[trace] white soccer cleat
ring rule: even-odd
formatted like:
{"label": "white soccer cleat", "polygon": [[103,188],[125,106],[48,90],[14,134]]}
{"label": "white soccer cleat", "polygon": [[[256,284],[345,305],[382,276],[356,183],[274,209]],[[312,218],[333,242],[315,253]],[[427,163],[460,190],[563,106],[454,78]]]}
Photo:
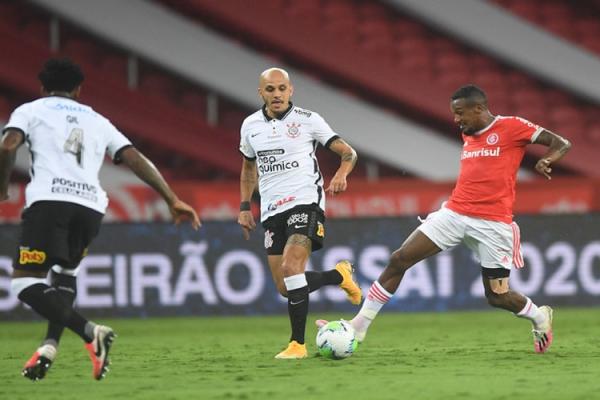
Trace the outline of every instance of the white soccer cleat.
{"label": "white soccer cleat", "polygon": [[97,380],[103,379],[108,371],[108,366],[110,363],[108,355],[113,342],[116,336],[113,330],[109,327],[101,325],[97,325],[94,329],[94,338],[92,342],[85,344],[85,347],[88,351],[93,367],[93,377]]}
{"label": "white soccer cleat", "polygon": [[545,305],[539,307],[539,310],[547,316],[544,322],[538,326],[534,326],[532,332],[534,340],[534,346],[535,352],[541,354],[547,352],[553,341],[552,321],[553,319],[553,311],[551,307]]}

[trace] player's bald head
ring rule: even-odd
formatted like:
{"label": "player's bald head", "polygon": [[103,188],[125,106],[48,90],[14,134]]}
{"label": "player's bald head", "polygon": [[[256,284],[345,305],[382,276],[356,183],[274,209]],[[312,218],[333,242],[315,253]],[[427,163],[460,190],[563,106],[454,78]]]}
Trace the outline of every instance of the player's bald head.
{"label": "player's bald head", "polygon": [[289,75],[287,71],[281,68],[274,67],[265,70],[260,74],[259,79],[259,87],[263,87],[269,82],[284,82],[288,84],[290,83]]}

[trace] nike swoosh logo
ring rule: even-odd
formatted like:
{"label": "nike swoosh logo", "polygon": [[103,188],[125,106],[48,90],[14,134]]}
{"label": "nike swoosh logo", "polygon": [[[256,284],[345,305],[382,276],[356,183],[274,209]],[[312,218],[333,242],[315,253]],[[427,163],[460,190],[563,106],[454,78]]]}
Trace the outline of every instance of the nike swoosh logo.
{"label": "nike swoosh logo", "polygon": [[307,226],[308,225],[295,225],[294,228],[297,229],[303,228]]}
{"label": "nike swoosh logo", "polygon": [[290,301],[290,305],[296,305],[300,304],[304,302],[304,300],[303,300],[296,302]]}
{"label": "nike swoosh logo", "polygon": [[254,137],[261,134],[259,133],[261,132],[255,134],[251,134],[251,137]]}

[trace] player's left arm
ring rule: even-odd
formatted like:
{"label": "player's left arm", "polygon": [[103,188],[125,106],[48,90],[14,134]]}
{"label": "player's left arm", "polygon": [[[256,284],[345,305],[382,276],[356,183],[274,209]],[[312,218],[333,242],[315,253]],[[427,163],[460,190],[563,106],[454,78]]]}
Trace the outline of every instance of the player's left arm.
{"label": "player's left arm", "polygon": [[550,173],[552,172],[550,165],[561,159],[571,148],[571,142],[557,134],[545,129],[537,136],[534,143],[544,145],[548,147],[548,150],[536,164],[535,168],[540,174],[544,175],[547,179],[551,179]]}
{"label": "player's left arm", "polygon": [[340,156],[341,160],[339,167],[326,190],[328,192],[334,195],[345,191],[347,187],[347,177],[353,169],[357,161],[358,157],[356,151],[342,139],[338,137],[328,144],[329,149]]}
{"label": "player's left arm", "polygon": [[17,149],[24,142],[24,133],[19,129],[8,128],[4,134],[0,143],[0,201],[8,200],[8,186],[12,170],[15,162]]}

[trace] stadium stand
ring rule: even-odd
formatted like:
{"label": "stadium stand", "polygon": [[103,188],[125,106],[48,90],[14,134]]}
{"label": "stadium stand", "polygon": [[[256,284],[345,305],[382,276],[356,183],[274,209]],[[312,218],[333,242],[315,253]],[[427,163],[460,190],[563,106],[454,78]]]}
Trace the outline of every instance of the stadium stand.
{"label": "stadium stand", "polygon": [[[187,151],[165,154],[161,140],[156,140],[148,125],[145,130],[140,126],[127,132],[135,139],[136,145],[158,162],[168,175],[181,179],[191,178],[210,179],[237,179],[237,163],[230,160],[238,160],[237,148],[238,132],[242,121],[252,110],[207,90],[168,71],[159,68],[145,60],[135,60],[139,65],[136,81],[133,85],[128,75],[129,54],[96,38],[71,24],[61,20],[59,34],[60,38],[58,54],[69,56],[83,62],[89,76],[101,77],[122,90],[128,86],[133,89],[124,96],[117,96],[125,108],[137,92],[161,104],[160,110],[167,110],[174,120],[191,122],[197,125],[199,117],[204,123],[193,128],[199,132],[207,125],[218,130],[219,140],[209,139],[203,141],[202,147],[214,154],[203,160],[204,152],[196,150],[196,155],[190,155],[189,145]],[[25,41],[39,50],[47,51],[49,39],[49,14],[39,9],[12,1],[1,4],[2,15],[10,19],[10,26],[16,27],[19,34],[26,37]],[[377,176],[392,176],[401,173],[396,169],[375,158],[363,157],[356,171],[358,176],[367,176],[369,166],[376,165]],[[337,157],[319,149],[322,171],[327,175],[332,174],[337,166]],[[217,98],[218,111],[211,121],[207,115],[207,98],[211,94]],[[87,90],[87,83],[84,96],[95,104],[95,93]],[[222,152],[219,146],[226,146],[228,151]],[[30,39],[27,35],[29,31],[35,32]],[[31,94],[26,94],[23,99],[31,98]],[[227,163],[225,170],[218,169]],[[6,81],[12,81],[12,77],[7,76]]]}
{"label": "stadium stand", "polygon": [[[228,38],[154,3],[137,0],[125,2],[109,0],[100,3],[65,0],[58,2],[42,0],[33,0],[39,5],[57,15],[75,23],[97,36],[179,75],[237,101],[252,109],[257,108],[256,78],[261,71],[274,64],[285,66],[292,74],[297,87],[295,98],[300,104],[321,112],[335,128],[358,149],[364,161],[370,155],[376,158],[376,167],[380,160],[396,168],[396,176],[414,174],[428,179],[443,180],[456,176],[458,165],[456,155],[461,146],[455,137],[451,140],[436,134],[431,129],[368,103],[354,96],[331,87],[328,83],[316,80],[271,56],[263,55]],[[437,154],[435,160],[426,160],[418,155],[424,152]],[[371,132],[377,132],[377,141],[372,140]],[[360,160],[356,175],[360,175]],[[131,21],[145,21],[133,25]]]}
{"label": "stadium stand", "polygon": [[[530,75],[504,64],[438,32],[380,3],[349,0],[315,0],[291,3],[275,1],[269,3],[270,7],[260,8],[240,0],[222,2],[214,0],[163,0],[164,3],[213,27],[261,50],[277,53],[294,63],[310,69],[327,81],[333,81],[374,101],[387,102],[402,112],[410,112],[414,117],[430,119],[441,125],[448,123],[447,98],[439,93],[449,93],[462,83],[473,82],[482,86],[488,91],[493,109],[502,114],[518,114],[572,137],[576,144],[586,142],[585,146],[574,146],[575,156],[565,161],[565,165],[583,174],[595,176],[599,173],[590,161],[594,159],[600,145],[595,139],[597,134],[585,134],[594,129],[600,121],[594,105],[555,86],[541,82]],[[377,74],[373,73],[373,60],[376,60]],[[531,154],[539,154],[533,146]]]}
{"label": "stadium stand", "polygon": [[500,5],[515,14],[546,29],[554,34],[582,47],[596,54],[600,55],[600,21],[597,16],[600,12],[600,1],[586,1],[568,2],[557,0],[532,0],[528,1],[508,0],[493,0],[496,4]]}

